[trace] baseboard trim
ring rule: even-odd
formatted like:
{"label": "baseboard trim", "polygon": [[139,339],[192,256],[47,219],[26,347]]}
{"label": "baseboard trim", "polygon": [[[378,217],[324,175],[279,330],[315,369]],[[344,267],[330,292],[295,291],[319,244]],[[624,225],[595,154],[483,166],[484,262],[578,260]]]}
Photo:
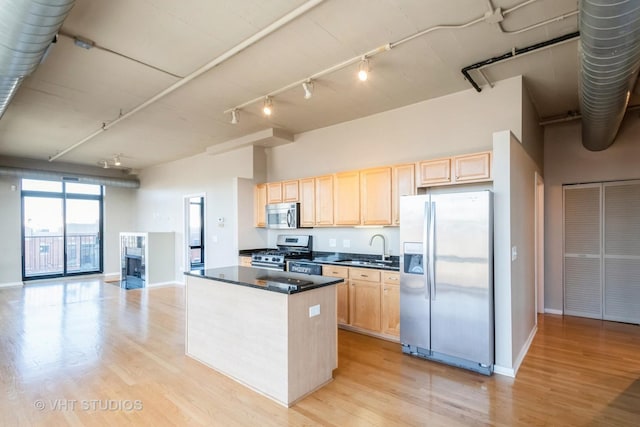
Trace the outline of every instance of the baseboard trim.
{"label": "baseboard trim", "polygon": [[23,286],[25,284],[21,281],[19,282],[12,282],[0,283],[0,288],[4,288],[17,287]]}
{"label": "baseboard trim", "polygon": [[494,365],[494,373],[497,374],[513,378],[515,378],[515,373],[514,369],[510,368],[502,367],[503,366]]}
{"label": "baseboard trim", "polygon": [[562,310],[553,309],[547,308],[545,308],[544,311],[544,313],[549,314],[562,315],[564,314]]}
{"label": "baseboard trim", "polygon": [[151,288],[167,286],[173,286],[180,285],[180,283],[175,281],[170,281],[166,282],[159,282],[151,284],[146,285],[145,287],[147,288]]}
{"label": "baseboard trim", "polygon": [[519,368],[523,361],[528,351],[537,332],[537,326],[534,326],[527,340],[523,346],[514,364],[514,378],[517,374]]}

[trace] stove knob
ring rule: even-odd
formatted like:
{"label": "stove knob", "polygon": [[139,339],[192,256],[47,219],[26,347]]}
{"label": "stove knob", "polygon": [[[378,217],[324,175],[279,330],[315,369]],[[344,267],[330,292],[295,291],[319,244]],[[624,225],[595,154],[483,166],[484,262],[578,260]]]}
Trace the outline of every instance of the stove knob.
{"label": "stove knob", "polygon": [[262,259],[262,257],[261,256],[257,256],[255,257],[256,261],[261,261]]}
{"label": "stove knob", "polygon": [[278,261],[277,257],[273,257],[272,260],[274,262],[278,262]]}

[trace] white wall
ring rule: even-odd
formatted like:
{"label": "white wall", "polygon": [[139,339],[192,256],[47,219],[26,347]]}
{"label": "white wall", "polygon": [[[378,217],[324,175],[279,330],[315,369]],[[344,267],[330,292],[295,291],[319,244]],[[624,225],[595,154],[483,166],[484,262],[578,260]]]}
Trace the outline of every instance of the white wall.
{"label": "white wall", "polygon": [[[21,265],[21,203],[19,179],[11,177],[0,176],[0,276],[0,286],[21,283],[22,278]],[[15,190],[12,190],[12,186],[15,186]]]}
{"label": "white wall", "polygon": [[[244,186],[238,186],[237,177],[253,178],[254,150],[252,146],[241,149],[213,156],[202,154],[143,170],[140,174],[141,186],[137,193],[135,230],[130,231],[174,231],[176,236],[176,258],[175,262],[176,280],[182,283],[186,260],[184,197],[189,195],[202,193],[206,194],[205,243],[205,267],[209,268],[237,264],[238,246],[238,200],[253,200],[253,191]],[[251,193],[242,195],[239,199],[237,193],[238,187]],[[224,226],[219,228],[217,218],[224,217]]]}
{"label": "white wall", "polygon": [[280,146],[267,150],[268,181],[299,178],[355,169],[399,163],[492,149],[492,132],[501,129],[510,129],[520,139],[522,134],[522,76],[498,82],[493,89],[486,89],[479,93],[472,89],[377,114],[360,119],[296,135],[294,143]]}
{"label": "white wall", "polygon": [[[494,131],[498,129],[512,129],[517,136],[522,135],[522,76],[514,78],[498,82],[493,89],[487,89],[479,93],[472,89],[446,96],[422,102],[352,121],[296,135],[294,143],[267,149],[268,181],[300,178],[369,167],[395,164],[492,149]],[[387,237],[390,255],[399,255],[399,231],[397,227],[386,227],[381,229],[330,228],[316,228],[299,232],[314,235],[314,250],[375,254],[380,252],[380,241],[375,241],[372,247],[368,245],[372,234],[381,233]],[[268,247],[274,247],[278,231],[269,231]],[[331,247],[328,240],[337,239],[337,247]],[[349,240],[350,247],[343,246],[343,240]]]}
{"label": "white wall", "polygon": [[640,179],[640,168],[639,164],[640,154],[640,123],[636,112],[626,117],[613,145],[606,150],[598,152],[587,151],[581,144],[581,122],[577,121],[545,127],[545,260],[545,308],[557,311],[563,310],[562,236],[563,232],[562,218],[563,214],[562,185],[567,184],[596,182],[617,180]]}
{"label": "white wall", "polygon": [[105,187],[104,194],[104,216],[103,220],[104,228],[104,237],[103,241],[104,247],[104,273],[108,275],[120,274],[120,261],[119,252],[120,248],[119,233],[125,231],[132,231],[135,217],[135,205],[136,189],[113,187]]}
{"label": "white wall", "polygon": [[539,119],[535,107],[532,102],[529,92],[526,85],[526,79],[522,87],[522,146],[539,168],[544,171],[544,130],[539,124]]}
{"label": "white wall", "polygon": [[[536,328],[535,297],[535,259],[534,255],[535,241],[534,229],[535,209],[535,174],[539,169],[534,161],[521,144],[508,130],[494,133],[494,284],[495,323],[496,343],[496,371],[511,375],[515,374],[527,350]],[[512,260],[512,247],[517,251],[517,257]]]}

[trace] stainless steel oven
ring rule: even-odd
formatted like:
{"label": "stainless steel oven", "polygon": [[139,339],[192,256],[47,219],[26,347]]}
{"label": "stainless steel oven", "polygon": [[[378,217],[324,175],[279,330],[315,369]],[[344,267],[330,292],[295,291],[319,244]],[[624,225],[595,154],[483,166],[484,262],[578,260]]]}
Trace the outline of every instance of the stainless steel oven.
{"label": "stainless steel oven", "polygon": [[286,270],[286,265],[287,261],[302,259],[310,260],[312,251],[312,236],[304,235],[277,235],[277,249],[271,249],[253,253],[252,257],[251,266],[273,270]]}
{"label": "stainless steel oven", "polygon": [[299,203],[280,203],[278,204],[270,204],[266,206],[266,227],[272,229],[295,229],[299,227],[300,215]]}

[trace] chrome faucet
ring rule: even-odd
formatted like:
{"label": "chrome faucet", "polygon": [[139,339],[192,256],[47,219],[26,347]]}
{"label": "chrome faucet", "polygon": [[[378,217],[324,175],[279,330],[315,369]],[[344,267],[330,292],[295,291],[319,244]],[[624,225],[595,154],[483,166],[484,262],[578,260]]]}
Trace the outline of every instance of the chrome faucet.
{"label": "chrome faucet", "polygon": [[386,256],[387,258],[386,251],[386,239],[384,235],[380,234],[374,234],[371,238],[369,244],[371,247],[375,237],[379,237],[381,238],[383,243],[382,246],[382,250],[381,259],[383,262],[386,261]]}

